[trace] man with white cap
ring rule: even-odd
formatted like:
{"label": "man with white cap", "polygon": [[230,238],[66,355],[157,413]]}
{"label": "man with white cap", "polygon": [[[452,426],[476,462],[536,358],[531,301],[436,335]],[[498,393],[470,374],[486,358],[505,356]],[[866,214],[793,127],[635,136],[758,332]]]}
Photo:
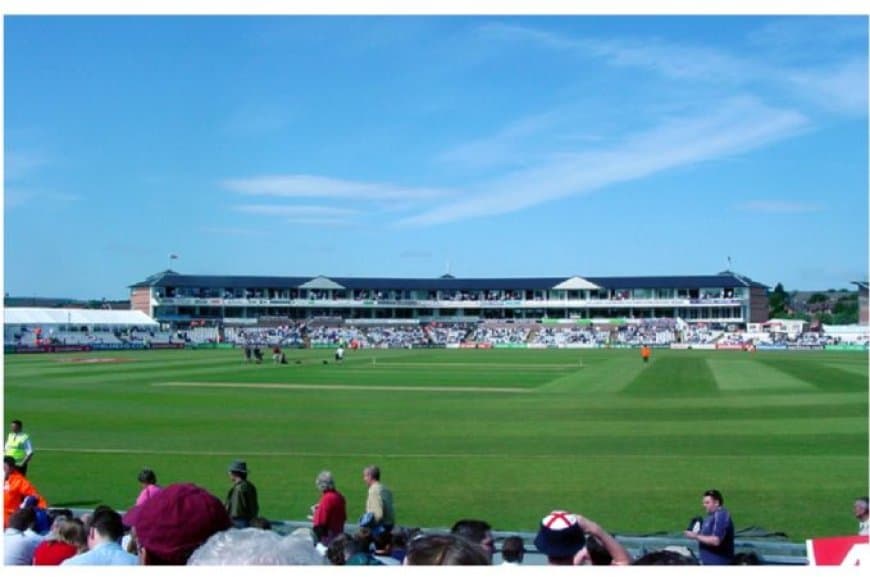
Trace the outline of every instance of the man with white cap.
{"label": "man with white cap", "polygon": [[549,565],[571,565],[583,563],[586,543],[586,535],[594,536],[601,542],[611,557],[613,565],[629,565],[632,558],[622,545],[598,524],[579,515],[557,510],[550,513],[542,519],[539,530],[534,542],[538,550],[548,556]]}

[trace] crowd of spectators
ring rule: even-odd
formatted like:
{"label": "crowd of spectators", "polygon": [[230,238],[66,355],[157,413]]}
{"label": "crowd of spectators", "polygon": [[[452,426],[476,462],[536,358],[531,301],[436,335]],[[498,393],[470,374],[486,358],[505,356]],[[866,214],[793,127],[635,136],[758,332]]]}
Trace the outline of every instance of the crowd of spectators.
{"label": "crowd of spectators", "polygon": [[240,346],[252,345],[297,347],[304,345],[307,326],[303,323],[286,323],[286,324],[270,327],[224,327],[223,341]]}
{"label": "crowd of spectators", "polygon": [[526,343],[529,335],[531,331],[530,327],[522,325],[506,326],[481,324],[475,331],[471,337],[471,341],[493,344],[513,344]]}
{"label": "crowd of spectators", "polygon": [[[682,544],[633,556],[609,531],[581,514],[556,510],[542,517],[533,543],[526,543],[521,535],[506,536],[498,549],[491,525],[483,519],[461,518],[449,530],[423,530],[396,524],[391,495],[369,472],[377,467],[366,467],[370,496],[359,524],[346,524],[345,502],[328,470],[320,473],[314,483],[324,496],[314,509],[313,526],[297,528],[288,534],[274,529],[272,523],[259,516],[242,526],[233,521],[230,505],[193,483],[175,483],[160,488],[150,470],[139,476],[152,491],[123,513],[103,504],[77,518],[70,509],[48,509],[48,526],[40,527],[37,521],[38,506],[32,502],[16,510],[9,518],[4,536],[6,565],[418,565],[493,565],[499,552],[502,565],[521,565],[528,550],[538,551],[550,565],[707,564],[761,564],[759,555],[735,554],[733,523],[718,490],[704,492],[705,518],[697,517],[697,525],[685,532],[685,539],[698,541],[698,553]],[[374,521],[370,505],[373,493],[389,495],[389,523],[384,509],[381,518]],[[339,514],[337,527],[325,529],[336,523],[316,514],[319,507]],[[866,496],[856,508],[856,517],[866,525]]]}
{"label": "crowd of spectators", "polygon": [[[351,319],[327,318],[313,321],[293,321],[286,319],[271,326],[199,326],[171,331],[136,327],[110,330],[74,331],[50,331],[41,342],[62,345],[98,345],[213,344],[221,342],[241,347],[251,346],[296,348],[345,346],[351,348],[402,348],[459,346],[468,344],[492,347],[525,344],[536,347],[672,345],[670,344],[744,346],[764,344],[777,344],[813,348],[839,344],[868,345],[867,334],[830,334],[817,330],[808,330],[797,334],[768,329],[750,333],[728,325],[709,323],[691,323],[669,318],[647,319],[633,319],[617,322],[586,321],[582,324],[497,321],[465,322],[401,322],[386,320],[381,323],[370,320],[355,322]],[[21,346],[36,345],[32,332],[24,331],[10,335],[14,343]]]}

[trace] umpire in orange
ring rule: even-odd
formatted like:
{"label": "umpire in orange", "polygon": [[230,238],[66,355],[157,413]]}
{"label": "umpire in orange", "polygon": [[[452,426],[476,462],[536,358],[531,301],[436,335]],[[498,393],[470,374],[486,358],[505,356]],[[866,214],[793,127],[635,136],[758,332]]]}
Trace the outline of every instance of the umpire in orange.
{"label": "umpire in orange", "polygon": [[651,354],[651,350],[649,346],[645,344],[641,347],[641,354],[644,364],[648,363]]}

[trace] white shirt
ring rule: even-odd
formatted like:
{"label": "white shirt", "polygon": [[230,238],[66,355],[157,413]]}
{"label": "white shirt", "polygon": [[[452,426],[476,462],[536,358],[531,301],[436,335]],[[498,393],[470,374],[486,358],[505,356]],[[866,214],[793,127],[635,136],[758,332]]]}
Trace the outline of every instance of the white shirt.
{"label": "white shirt", "polygon": [[866,536],[870,535],[870,519],[859,522],[859,529],[858,536]]}
{"label": "white shirt", "polygon": [[32,565],[33,552],[42,540],[40,536],[33,536],[22,532],[12,528],[7,528],[4,532],[4,565]]}

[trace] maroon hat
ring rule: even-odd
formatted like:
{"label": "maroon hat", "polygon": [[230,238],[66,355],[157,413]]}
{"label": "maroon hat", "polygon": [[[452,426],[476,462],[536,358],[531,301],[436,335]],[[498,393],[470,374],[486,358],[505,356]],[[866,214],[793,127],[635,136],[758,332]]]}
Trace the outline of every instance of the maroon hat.
{"label": "maroon hat", "polygon": [[185,564],[188,558],[194,550],[216,533],[230,528],[232,523],[221,501],[204,489],[188,482],[169,485],[141,505],[130,509],[123,517],[124,524],[134,528],[139,545],[150,553],[169,564]]}

